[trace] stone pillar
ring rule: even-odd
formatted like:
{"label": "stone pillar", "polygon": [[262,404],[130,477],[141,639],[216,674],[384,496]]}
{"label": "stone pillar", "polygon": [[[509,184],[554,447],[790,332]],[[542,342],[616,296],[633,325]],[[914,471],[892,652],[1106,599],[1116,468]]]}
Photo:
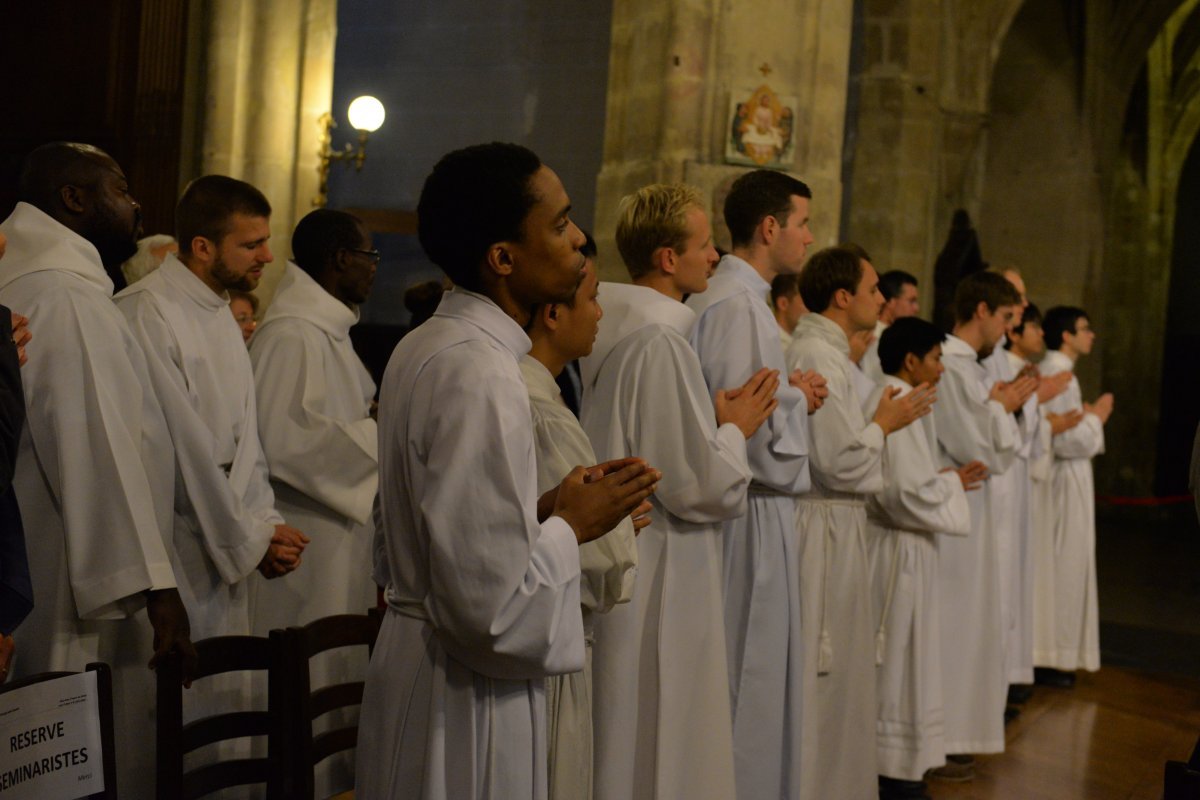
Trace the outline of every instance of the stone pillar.
{"label": "stone pillar", "polygon": [[988,99],[992,69],[1001,41],[1022,0],[864,0],[864,46],[861,73],[857,75],[859,99],[849,218],[846,222],[848,237],[868,249],[880,269],[902,269],[916,275],[925,291],[925,314],[932,312],[933,264],[947,237],[953,210],[964,207],[977,223],[984,183],[983,167],[987,141]]}
{"label": "stone pillar", "polygon": [[730,98],[765,82],[779,95],[796,97],[794,160],[785,167],[813,188],[812,229],[819,246],[837,241],[841,200],[841,164],[853,5],[845,0],[767,0],[752,4],[721,3],[716,0],[615,0],[614,5],[603,165],[598,178],[595,227],[600,250],[600,274],[606,280],[628,280],[612,239],[620,197],[650,182],[686,181],[700,189],[709,200],[718,246],[729,246],[720,211],[729,184],[750,167],[725,163],[724,156],[731,123]]}
{"label": "stone pillar", "polygon": [[192,79],[202,87],[202,109],[196,124],[200,136],[195,174],[182,176],[185,180],[209,173],[225,174],[251,183],[263,191],[273,206],[271,246],[276,258],[266,271],[257,293],[268,304],[290,251],[290,234],[299,218],[310,210],[317,188],[318,116],[330,109],[336,24],[336,0],[216,0],[205,5],[203,55],[199,62],[201,73]]}

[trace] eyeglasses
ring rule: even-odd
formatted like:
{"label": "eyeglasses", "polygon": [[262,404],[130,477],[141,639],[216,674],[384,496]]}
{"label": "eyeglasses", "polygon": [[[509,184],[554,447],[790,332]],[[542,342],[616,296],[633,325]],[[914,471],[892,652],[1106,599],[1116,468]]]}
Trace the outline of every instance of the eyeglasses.
{"label": "eyeglasses", "polygon": [[364,255],[368,257],[374,265],[378,265],[380,262],[382,257],[380,251],[374,249],[370,250],[353,248],[345,248],[347,251]]}

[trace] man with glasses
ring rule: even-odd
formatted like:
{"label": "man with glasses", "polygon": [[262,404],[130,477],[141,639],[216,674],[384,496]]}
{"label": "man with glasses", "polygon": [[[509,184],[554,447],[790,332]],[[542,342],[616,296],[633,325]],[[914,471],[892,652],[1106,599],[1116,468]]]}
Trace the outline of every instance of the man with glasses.
{"label": "man with glasses", "polygon": [[[260,586],[253,608],[254,633],[264,635],[274,628],[302,625],[323,616],[363,612],[374,603],[375,591],[371,578],[371,512],[378,481],[377,434],[372,408],[376,386],[352,347],[348,331],[359,319],[359,307],[370,294],[379,257],[361,220],[343,211],[317,209],[298,222],[292,237],[293,259],[286,266],[275,296],[249,346],[258,403],[258,429],[270,470],[270,479],[280,513],[310,537],[304,571]],[[325,761],[317,776],[322,797],[352,788],[352,761],[348,757],[343,765]],[[319,665],[328,671],[314,686],[362,680],[362,668],[351,670],[360,658],[341,663]]]}

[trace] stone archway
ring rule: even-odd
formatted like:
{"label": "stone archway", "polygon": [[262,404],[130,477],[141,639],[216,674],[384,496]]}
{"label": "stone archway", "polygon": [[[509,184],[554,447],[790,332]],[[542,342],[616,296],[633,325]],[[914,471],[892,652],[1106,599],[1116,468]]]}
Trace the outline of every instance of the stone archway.
{"label": "stone archway", "polygon": [[1159,436],[1164,341],[1174,213],[1180,170],[1200,127],[1200,105],[1193,101],[1199,81],[1183,80],[1192,56],[1172,50],[1177,40],[1194,49],[1200,36],[1179,38],[1197,0],[1153,0],[1116,6],[1096,0],[1026,3],[1013,17],[995,61],[987,107],[986,145],[979,210],[980,242],[987,260],[1022,267],[1032,299],[1044,307],[1064,302],[1088,308],[1101,335],[1096,354],[1079,365],[1086,395],[1113,390],[1124,413],[1115,414],[1107,429],[1109,457],[1097,463],[1097,490],[1103,494],[1148,495],[1154,493],[1154,452]]}

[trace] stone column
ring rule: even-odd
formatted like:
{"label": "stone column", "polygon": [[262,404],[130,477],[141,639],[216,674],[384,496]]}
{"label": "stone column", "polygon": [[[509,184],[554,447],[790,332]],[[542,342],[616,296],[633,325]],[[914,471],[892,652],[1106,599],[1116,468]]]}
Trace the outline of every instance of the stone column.
{"label": "stone column", "polygon": [[207,173],[225,174],[251,183],[263,191],[273,206],[271,246],[276,258],[266,271],[257,293],[268,304],[290,251],[290,234],[297,220],[311,209],[317,186],[318,116],[330,110],[336,25],[336,0],[215,0],[205,6],[203,52],[195,82],[202,86],[202,109],[196,122],[199,138],[195,175],[183,175],[185,180]]}
{"label": "stone column", "polygon": [[750,4],[721,3],[716,0],[618,0],[614,3],[604,155],[597,188],[595,229],[600,249],[600,275],[606,280],[628,280],[612,239],[620,197],[650,182],[686,181],[700,189],[709,200],[718,246],[729,246],[720,211],[729,184],[750,167],[725,163],[724,154],[731,124],[730,97],[765,82],[779,95],[797,98],[794,159],[785,168],[813,188],[812,229],[819,246],[837,241],[841,200],[841,164],[853,5],[845,0],[771,0]]}

